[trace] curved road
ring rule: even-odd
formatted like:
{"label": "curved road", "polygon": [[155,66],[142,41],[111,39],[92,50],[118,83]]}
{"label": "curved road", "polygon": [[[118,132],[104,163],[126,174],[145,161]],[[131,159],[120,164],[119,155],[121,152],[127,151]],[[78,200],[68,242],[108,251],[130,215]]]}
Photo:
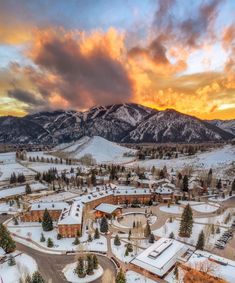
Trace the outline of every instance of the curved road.
{"label": "curved road", "polygon": [[[68,282],[63,275],[62,270],[65,266],[67,264],[71,263],[75,261],[75,255],[55,255],[43,253],[38,251],[19,243],[16,243],[16,249],[23,252],[34,258],[38,265],[40,272],[46,281],[52,283],[66,283]],[[114,276],[115,279],[116,275],[116,270],[114,265],[108,257],[104,256],[97,255],[100,264],[103,268],[105,272],[108,268]],[[98,283],[102,283],[102,277],[92,282]]]}

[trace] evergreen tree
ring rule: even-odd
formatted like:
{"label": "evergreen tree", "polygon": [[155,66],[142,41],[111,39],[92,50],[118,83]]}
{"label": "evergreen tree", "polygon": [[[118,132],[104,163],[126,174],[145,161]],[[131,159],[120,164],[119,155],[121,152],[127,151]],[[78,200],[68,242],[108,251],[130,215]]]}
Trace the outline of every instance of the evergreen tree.
{"label": "evergreen tree", "polygon": [[88,242],[92,242],[93,239],[92,238],[91,234],[89,232],[88,238]]}
{"label": "evergreen tree", "polygon": [[183,178],[183,190],[184,192],[188,192],[188,177],[186,174]]}
{"label": "evergreen tree", "polygon": [[45,281],[42,276],[38,271],[35,271],[32,276],[32,278],[31,283],[45,283]]}
{"label": "evergreen tree", "polygon": [[30,194],[32,193],[32,190],[29,184],[27,182],[25,189],[26,196],[28,194]]}
{"label": "evergreen tree", "polygon": [[100,227],[100,231],[103,233],[107,233],[108,231],[108,222],[106,217],[104,217],[106,216],[102,217]]}
{"label": "evergreen tree", "polygon": [[131,243],[129,243],[126,245],[128,252],[133,252],[133,247]]}
{"label": "evergreen tree", "polygon": [[13,172],[10,177],[10,184],[13,184],[17,182],[17,178],[15,172]]}
{"label": "evergreen tree", "polygon": [[196,245],[196,249],[203,250],[204,249],[205,239],[204,233],[203,230],[202,230],[199,235],[198,238],[197,244]]}
{"label": "evergreen tree", "polygon": [[91,184],[94,186],[96,186],[96,174],[95,170],[92,170],[91,173]]}
{"label": "evergreen tree", "polygon": [[15,243],[6,227],[2,224],[0,224],[0,246],[6,253],[10,253],[14,251],[16,247]]}
{"label": "evergreen tree", "polygon": [[173,232],[171,232],[169,236],[169,238],[174,239],[175,237]]}
{"label": "evergreen tree", "polygon": [[235,178],[232,183],[231,189],[234,193],[235,189]]}
{"label": "evergreen tree", "polygon": [[144,236],[145,238],[149,238],[149,237],[151,233],[151,229],[148,221],[147,221],[144,231]]}
{"label": "evergreen tree", "polygon": [[86,275],[84,267],[84,261],[82,257],[80,257],[79,256],[77,265],[74,271],[78,276],[80,278],[84,278]]}
{"label": "evergreen tree", "polygon": [[94,253],[93,258],[93,265],[94,269],[98,269],[99,265],[98,264],[98,259],[96,255]]}
{"label": "evergreen tree", "polygon": [[49,237],[47,240],[47,247],[51,248],[52,247],[54,246],[53,240]]}
{"label": "evergreen tree", "polygon": [[118,235],[116,235],[114,241],[114,245],[116,246],[120,246],[121,244],[120,239]]}
{"label": "evergreen tree", "polygon": [[63,237],[62,236],[59,232],[57,235],[57,240],[59,240]]}
{"label": "evergreen tree", "polygon": [[220,178],[217,183],[216,187],[219,191],[222,187],[222,182]]}
{"label": "evergreen tree", "polygon": [[53,224],[52,219],[47,209],[46,208],[43,215],[42,224],[43,231],[49,231],[53,230]]}
{"label": "evergreen tree", "polygon": [[220,234],[220,230],[219,225],[216,229],[216,234]]}
{"label": "evergreen tree", "polygon": [[19,223],[17,217],[14,217],[13,220],[14,221],[14,225],[19,225]]}
{"label": "evergreen tree", "polygon": [[116,277],[116,279],[115,283],[126,283],[126,280],[125,275],[122,270],[123,269],[120,269]]}
{"label": "evergreen tree", "polygon": [[94,268],[93,257],[91,255],[87,255],[87,267],[86,271],[87,275],[90,275],[94,274]]}
{"label": "evergreen tree", "polygon": [[131,228],[128,233],[128,239],[130,242],[131,236]]}
{"label": "evergreen tree", "polygon": [[126,248],[124,256],[128,256],[129,254],[128,248]]}
{"label": "evergreen tree", "polygon": [[179,277],[179,273],[177,263],[174,270],[174,274],[177,281]]}
{"label": "evergreen tree", "polygon": [[214,224],[212,224],[211,229],[211,234],[214,235],[215,233],[215,228]]}
{"label": "evergreen tree", "polygon": [[80,243],[79,239],[77,238],[79,237],[75,237],[75,240],[73,241],[73,245],[79,245]]}
{"label": "evergreen tree", "polygon": [[98,228],[95,229],[94,239],[99,239],[100,237],[100,236]]}
{"label": "evergreen tree", "polygon": [[151,233],[149,237],[149,243],[154,243],[155,239],[154,234]]}
{"label": "evergreen tree", "polygon": [[45,238],[43,233],[41,233],[40,243],[41,242],[45,242],[46,239]]}
{"label": "evergreen tree", "polygon": [[17,264],[16,263],[15,259],[11,254],[8,259],[8,264],[9,266],[13,266]]}
{"label": "evergreen tree", "polygon": [[186,207],[185,207],[181,217],[181,221],[180,225],[179,234],[180,237],[190,237],[192,232],[193,222],[193,215],[192,210],[189,204],[188,203]]}

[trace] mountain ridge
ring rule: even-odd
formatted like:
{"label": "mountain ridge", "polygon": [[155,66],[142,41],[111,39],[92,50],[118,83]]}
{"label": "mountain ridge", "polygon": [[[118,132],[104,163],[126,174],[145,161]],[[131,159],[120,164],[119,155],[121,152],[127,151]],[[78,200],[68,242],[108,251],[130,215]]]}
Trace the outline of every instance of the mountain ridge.
{"label": "mountain ridge", "polygon": [[135,103],[125,103],[121,104],[113,104],[105,106],[97,106],[85,111],[65,110],[45,111],[27,115],[23,117],[6,116],[0,117],[0,143],[30,143],[54,144],[65,143],[77,140],[84,136],[100,136],[111,141],[118,142],[131,142],[135,143],[148,142],[200,142],[213,141],[218,142],[235,138],[235,133],[225,130],[211,122],[205,121],[193,116],[181,113],[173,109],[158,110]]}

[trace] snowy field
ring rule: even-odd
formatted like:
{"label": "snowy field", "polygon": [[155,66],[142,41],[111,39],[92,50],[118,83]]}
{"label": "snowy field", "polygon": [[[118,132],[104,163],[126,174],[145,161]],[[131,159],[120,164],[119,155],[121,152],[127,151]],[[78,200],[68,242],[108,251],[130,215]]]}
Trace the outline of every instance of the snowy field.
{"label": "snowy field", "polygon": [[17,174],[19,174],[23,173],[26,176],[31,175],[35,175],[35,173],[27,168],[18,163],[15,158],[15,152],[11,152],[9,153],[0,153],[0,181],[4,181],[9,180],[12,173],[15,172],[17,176]]}
{"label": "snowy field", "polygon": [[52,168],[56,168],[58,172],[60,172],[65,171],[70,172],[71,168],[73,167],[75,170],[76,166],[69,165],[63,164],[46,163],[38,162],[34,162],[30,163],[27,163],[27,166],[32,169],[38,172],[44,173],[43,172],[47,171]]}
{"label": "snowy field", "polygon": [[91,154],[94,159],[95,159],[97,163],[105,163],[103,162],[111,163],[109,162],[116,163],[122,163],[129,162],[134,160],[134,157],[123,157],[124,153],[131,152],[133,155],[136,151],[137,150],[130,149],[119,145],[113,142],[111,142],[103,138],[98,136],[93,136],[95,137],[87,138],[82,138],[82,142],[81,140],[79,140],[70,146],[66,147],[60,151],[64,152],[63,151],[71,155],[72,158],[80,159],[82,157],[87,154]]}
{"label": "snowy field", "polygon": [[103,268],[99,265],[98,269],[96,270],[94,270],[94,274],[92,275],[87,275],[83,278],[79,278],[75,272],[74,274],[74,269],[76,268],[77,264],[77,262],[73,263],[66,265],[62,272],[63,272],[68,282],[75,283],[86,283],[91,282],[98,279],[99,278],[103,275]]}
{"label": "snowy field", "polygon": [[177,214],[181,214],[183,212],[183,208],[179,206],[175,205],[171,205],[170,207],[166,206],[160,206],[159,209],[164,212],[168,213]]}
{"label": "snowy field", "polygon": [[[21,185],[23,186],[19,186],[6,189],[2,190],[0,190],[0,198],[4,198],[13,196],[17,195],[21,195],[25,193],[25,185]],[[42,190],[46,190],[47,188],[47,186],[38,182],[36,184],[36,182],[32,184],[30,184],[30,185],[32,192]]]}
{"label": "snowy field", "polygon": [[19,254],[21,253],[17,251],[11,254],[14,255],[12,256],[18,255],[15,257],[16,265],[12,266],[9,266],[7,262],[0,264],[0,282],[7,283],[15,283],[19,282],[20,278],[25,278],[27,274],[32,275],[38,268],[36,263],[34,259],[29,256],[25,254]]}
{"label": "snowy field", "polygon": [[138,166],[147,168],[151,168],[153,165],[157,168],[163,168],[164,166],[175,171],[188,166],[192,166],[196,169],[210,169],[208,168],[216,169],[220,169],[218,168],[224,169],[230,165],[235,161],[235,147],[229,145],[225,146],[208,152],[196,154],[195,156],[182,157],[174,159],[166,160],[160,159],[156,159],[141,161],[137,161],[129,164],[129,166]]}
{"label": "snowy field", "polygon": [[213,205],[209,204],[200,204],[198,205],[194,205],[193,204],[192,209],[198,212],[205,213],[211,213],[217,211],[219,209],[219,205],[211,204]]}
{"label": "snowy field", "polygon": [[127,283],[155,283],[160,281],[155,281],[154,279],[154,281],[136,272],[132,271],[127,271],[126,273],[126,277]]}
{"label": "snowy field", "polygon": [[0,213],[3,213],[14,214],[21,211],[21,209],[17,207],[16,203],[15,203],[11,206],[10,207],[9,203],[3,202],[4,203],[0,203]]}

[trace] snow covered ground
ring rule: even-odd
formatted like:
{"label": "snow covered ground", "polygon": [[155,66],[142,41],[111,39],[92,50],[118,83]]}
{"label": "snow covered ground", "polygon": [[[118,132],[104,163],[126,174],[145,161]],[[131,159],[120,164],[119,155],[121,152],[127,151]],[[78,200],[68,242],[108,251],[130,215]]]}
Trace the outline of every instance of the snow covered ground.
{"label": "snow covered ground", "polygon": [[159,159],[154,159],[141,161],[137,161],[129,164],[131,167],[135,166],[139,166],[147,168],[151,168],[153,165],[156,168],[162,168],[165,166],[170,169],[176,171],[182,168],[189,166],[199,170],[212,168],[213,169],[225,169],[232,164],[235,160],[235,147],[229,145],[213,150],[209,151],[210,152],[199,153],[194,156],[190,156],[182,157],[174,159],[167,160]]}
{"label": "snow covered ground", "polygon": [[[63,238],[58,241],[57,236],[58,232],[57,232],[56,228],[51,231],[46,232],[42,230],[41,224],[36,222],[32,222],[20,223],[20,225],[15,225],[11,222],[7,225],[10,232],[20,236],[31,240],[35,242],[43,247],[47,247],[47,239],[50,238],[53,240],[54,246],[51,250],[66,251],[77,250],[81,249],[85,250],[107,252],[107,242],[105,236],[100,236],[100,239],[95,239],[91,242],[87,242],[88,236],[89,235],[85,234],[80,239],[79,237],[80,245],[73,245],[74,238]],[[45,242],[40,242],[41,234],[42,232],[46,240]]]}
{"label": "snow covered ground", "polygon": [[71,168],[76,168],[76,166],[69,165],[63,164],[48,163],[36,162],[30,162],[32,163],[27,163],[27,166],[32,169],[38,172],[44,173],[43,172],[47,171],[52,168],[56,168],[58,172],[60,172],[65,171],[70,172]]}
{"label": "snow covered ground", "polygon": [[15,203],[11,206],[10,207],[9,203],[3,202],[4,203],[0,203],[0,213],[3,213],[14,214],[21,211],[21,209],[17,207],[16,203]]}
{"label": "snow covered ground", "polygon": [[98,163],[110,162],[115,163],[120,163],[132,161],[135,157],[123,157],[124,153],[131,152],[133,155],[136,151],[137,150],[130,149],[119,145],[113,142],[111,142],[103,138],[98,136],[93,136],[95,137],[87,138],[87,136],[85,140],[83,137],[81,142],[81,140],[79,140],[70,146],[63,149],[61,150],[71,155],[71,157],[79,159],[80,158],[87,154],[91,154],[92,156],[96,161]]}
{"label": "snow covered ground", "polygon": [[205,213],[210,213],[214,212],[219,209],[219,205],[214,204],[210,205],[212,204],[200,204],[198,205],[194,205],[193,204],[192,209],[198,212]]}
{"label": "snow covered ground", "polygon": [[170,207],[166,206],[160,206],[160,208],[159,209],[164,212],[168,213],[177,214],[181,214],[183,212],[183,208],[179,206],[175,205],[171,205]]}
{"label": "snow covered ground", "polygon": [[99,278],[103,275],[103,269],[100,265],[99,268],[96,270],[94,270],[94,274],[92,275],[87,275],[83,278],[79,278],[75,272],[74,274],[74,269],[75,269],[77,265],[76,261],[75,263],[73,263],[66,265],[62,272],[63,272],[65,276],[68,281],[68,282],[75,283],[86,283],[91,282]]}
{"label": "snow covered ground", "polygon": [[[114,239],[111,239],[111,248],[114,255],[120,260],[127,263],[131,261],[136,255],[135,253],[135,249],[132,250],[134,251],[130,253],[128,254],[130,255],[126,256],[125,257],[126,245],[128,243],[121,241],[121,245],[119,246],[114,245]],[[138,249],[138,250],[142,251],[139,249]]]}
{"label": "snow covered ground", "polygon": [[[2,190],[0,190],[0,198],[4,198],[13,196],[17,195],[21,195],[25,193],[25,185],[21,185],[23,186],[18,186]],[[47,186],[41,183],[37,182],[31,184],[30,185],[32,192],[42,190],[46,190],[47,188]]]}
{"label": "snow covered ground", "polygon": [[0,153],[0,181],[4,181],[9,180],[10,177],[13,172],[17,173],[15,175],[23,173],[26,176],[30,175],[34,175],[35,173],[18,163],[15,158],[15,152],[10,152],[8,153]]}
{"label": "snow covered ground", "polygon": [[36,263],[34,259],[29,256],[25,254],[22,254],[18,251],[15,252],[11,254],[15,257],[16,265],[12,266],[9,266],[7,262],[0,264],[0,282],[9,283],[15,283],[19,282],[20,278],[25,278],[27,274],[32,275],[38,268]]}
{"label": "snow covered ground", "polygon": [[126,273],[126,277],[127,283],[155,283],[160,281],[158,281],[152,280],[136,272],[132,271],[127,271]]}

